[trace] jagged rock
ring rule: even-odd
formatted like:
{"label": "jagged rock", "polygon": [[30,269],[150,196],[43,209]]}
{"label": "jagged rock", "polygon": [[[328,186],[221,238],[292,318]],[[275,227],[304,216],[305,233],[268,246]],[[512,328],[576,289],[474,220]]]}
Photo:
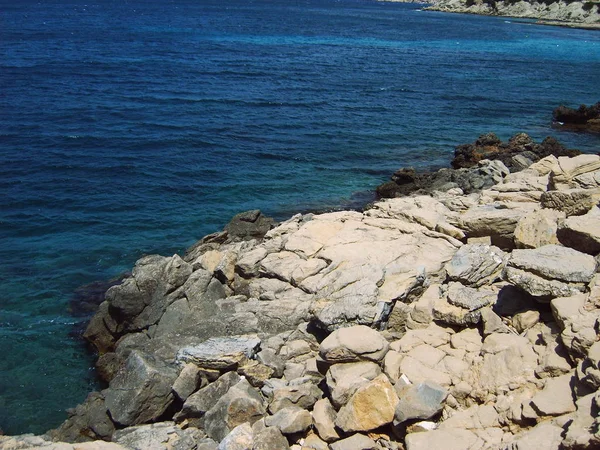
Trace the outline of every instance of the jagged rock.
{"label": "jagged rock", "polygon": [[314,425],[320,438],[324,441],[331,442],[339,439],[339,435],[335,428],[335,424],[336,412],[328,399],[324,398],[317,401],[314,406],[313,413],[313,417]]}
{"label": "jagged rock", "polygon": [[311,408],[323,395],[322,391],[314,384],[309,381],[301,384],[282,387],[274,390],[271,402],[269,405],[269,411],[273,414],[286,407],[295,406],[306,409]]}
{"label": "jagged rock", "polygon": [[273,219],[270,218],[263,215],[260,210],[252,210],[238,214],[232,218],[228,225],[225,228],[228,238],[232,240],[240,240],[261,239],[270,230],[274,223]]}
{"label": "jagged rock", "polygon": [[201,372],[196,364],[188,363],[183,368],[179,374],[173,385],[173,392],[177,395],[180,400],[185,401],[199,386],[201,378]]}
{"label": "jagged rock", "polygon": [[364,325],[359,325],[350,327],[338,329],[329,335],[321,344],[319,350],[320,356],[326,361],[331,363],[348,362],[363,360],[379,361],[383,359],[389,348],[388,342],[376,331]]}
{"label": "jagged rock", "polygon": [[577,109],[570,108],[562,105],[554,109],[552,116],[553,117],[553,121],[568,129],[595,131],[600,133],[600,102],[590,106],[582,105]]}
{"label": "jagged rock", "polygon": [[456,430],[437,430],[425,432],[413,433],[407,435],[405,441],[407,450],[429,450],[434,449],[455,450],[470,450],[474,448],[480,448],[483,441],[474,433],[468,430],[454,429]]}
{"label": "jagged rock", "polygon": [[198,366],[213,369],[228,369],[236,367],[255,355],[260,345],[260,339],[255,335],[243,336],[211,338],[198,345],[185,347],[179,350],[177,354],[177,362],[192,362]]}
{"label": "jagged rock", "polygon": [[436,300],[433,305],[433,315],[436,320],[452,325],[456,325],[463,326],[472,324],[476,324],[481,320],[481,309],[496,302],[497,293],[483,289],[476,289],[464,286],[460,283],[452,282],[448,285],[447,295]]}
{"label": "jagged rock", "polygon": [[585,289],[585,283],[589,283],[595,273],[596,265],[594,258],[589,255],[584,254],[572,249],[556,245],[547,245],[537,249],[523,250],[514,250],[509,259],[505,270],[506,280],[535,296],[546,297],[557,297],[573,295]]}
{"label": "jagged rock", "polygon": [[219,400],[228,392],[230,388],[238,383],[241,379],[237,373],[233,372],[227,372],[215,381],[209,384],[205,387],[194,393],[187,398],[181,410],[175,417],[177,421],[181,421],[187,418],[202,418],[208,410],[214,407]]}
{"label": "jagged rock", "polygon": [[269,427],[275,427],[281,431],[285,435],[298,433],[306,431],[312,424],[312,415],[306,410],[297,406],[291,406],[278,410],[274,415],[265,417],[265,425]]}
{"label": "jagged rock", "polygon": [[254,432],[250,423],[249,422],[245,422],[232,429],[223,439],[218,445],[217,450],[247,450],[252,448],[254,439]]}
{"label": "jagged rock", "polygon": [[113,434],[115,427],[108,414],[103,395],[97,392],[92,392],[87,397],[85,401],[73,410],[69,411],[69,417],[58,429],[52,430],[48,433],[54,441],[79,442],[98,440],[110,440]]}
{"label": "jagged rock", "polygon": [[577,177],[584,174],[600,170],[600,155],[583,154],[573,157],[559,157],[557,163],[553,168],[550,174],[549,185],[552,190],[579,188],[580,186],[577,182]]}
{"label": "jagged rock", "polygon": [[573,398],[572,385],[575,381],[573,374],[567,374],[558,377],[546,379],[546,383],[543,390],[534,396],[530,403],[539,415],[551,415],[556,416],[576,411],[575,403]]}
{"label": "jagged rock", "polygon": [[394,412],[399,400],[393,387],[388,380],[386,376],[382,374],[373,380],[358,388],[349,400],[347,404],[342,407],[338,413],[334,424],[346,432],[365,431],[371,430],[392,422],[394,417]]}
{"label": "jagged rock", "polygon": [[511,333],[510,329],[505,325],[500,316],[495,313],[492,308],[482,308],[481,313],[481,321],[483,324],[483,335],[487,336],[493,333]]}
{"label": "jagged rock", "polygon": [[572,248],[581,252],[593,255],[600,253],[600,208],[596,206],[583,216],[574,217],[570,217],[560,222],[557,233],[558,240],[564,245]]}
{"label": "jagged rock", "polygon": [[192,450],[197,448],[197,443],[205,436],[202,432],[195,428],[191,428],[181,429],[172,422],[162,422],[153,424],[135,426],[116,431],[112,441],[132,450],[148,450],[146,449],[167,450],[173,449],[182,450]]}
{"label": "jagged rock", "polygon": [[253,386],[258,387],[262,387],[265,381],[273,376],[274,370],[270,367],[264,364],[262,364],[254,360],[249,360],[245,365],[241,366],[238,370],[239,373],[246,377],[246,378]]}
{"label": "jagged rock", "polygon": [[540,318],[540,312],[536,310],[530,310],[521,312],[514,315],[512,319],[512,326],[516,329],[519,334],[526,330],[532,327],[539,322]]}
{"label": "jagged rock", "polygon": [[278,428],[272,427],[267,427],[264,429],[259,431],[255,431],[252,450],[289,450],[289,445],[288,441]]}
{"label": "jagged rock", "polygon": [[221,441],[236,427],[246,422],[253,423],[265,415],[265,408],[260,394],[244,379],[243,379],[230,388],[204,416],[204,427],[207,435],[216,441]]}
{"label": "jagged rock", "polygon": [[586,301],[586,297],[583,293],[568,297],[561,297],[553,299],[550,303],[553,315],[558,324],[564,329],[571,323],[577,319],[582,313],[584,305]]}
{"label": "jagged rock", "polygon": [[395,411],[395,422],[400,423],[412,419],[428,419],[441,411],[443,402],[448,394],[446,389],[432,382],[426,382],[415,385],[411,385],[403,389],[399,394],[399,402]]}
{"label": "jagged rock", "polygon": [[367,436],[363,434],[358,433],[349,437],[330,444],[331,450],[379,450],[380,448],[377,443]]}
{"label": "jagged rock", "polygon": [[304,440],[303,447],[308,449],[315,450],[330,450],[329,445],[324,441],[315,433],[309,432],[307,436]]}
{"label": "jagged rock", "polygon": [[515,244],[517,248],[525,249],[528,248],[538,248],[546,245],[559,243],[557,236],[558,222],[566,216],[564,212],[550,209],[541,209],[543,210],[534,211],[526,215],[520,219],[514,232]]}
{"label": "jagged rock", "polygon": [[127,359],[125,364],[113,379],[108,388],[104,392],[106,406],[113,420],[122,425],[136,425],[154,420],[161,416],[174,399],[171,387],[177,377],[177,371],[150,355],[144,354],[138,351],[132,351]]}
{"label": "jagged rock", "polygon": [[330,367],[327,373],[327,385],[331,395],[331,399],[334,406],[339,407],[347,403],[348,400],[359,387],[376,378],[381,374],[381,369],[377,364],[367,361],[361,361],[363,362],[336,364]]}
{"label": "jagged rock", "polygon": [[467,244],[460,248],[455,254],[451,260],[445,267],[449,279],[453,281],[458,281],[466,285],[476,287],[491,283],[501,276],[505,254],[503,251],[496,247],[483,244]]}
{"label": "jagged rock", "polygon": [[503,206],[491,204],[472,207],[460,217],[458,227],[462,229],[468,238],[489,236],[493,244],[503,248],[511,248],[513,245],[514,231],[519,221],[527,212],[519,209],[509,209]]}
{"label": "jagged rock", "polygon": [[592,190],[575,188],[561,191],[549,191],[542,194],[540,199],[540,203],[543,208],[550,208],[564,212],[567,217],[574,216],[579,216],[586,213],[600,201],[600,189]]}
{"label": "jagged rock", "polygon": [[594,435],[593,428],[595,416],[597,412],[597,408],[594,404],[594,393],[577,399],[576,404],[577,409],[573,416],[573,420],[568,426],[564,439],[562,443],[565,448],[569,449],[590,448],[594,448],[594,444],[597,446],[600,442],[600,438]]}

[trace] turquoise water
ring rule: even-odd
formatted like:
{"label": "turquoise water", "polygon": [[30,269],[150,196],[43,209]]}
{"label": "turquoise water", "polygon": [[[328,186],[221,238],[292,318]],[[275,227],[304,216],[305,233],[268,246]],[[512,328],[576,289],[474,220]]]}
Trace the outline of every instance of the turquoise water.
{"label": "turquoise water", "polygon": [[574,106],[596,102],[600,96],[600,33],[540,26],[497,18],[454,15],[420,11],[416,5],[359,1],[302,0],[242,1],[143,0],[71,1],[0,3],[0,207],[0,426],[6,433],[41,432],[64,421],[66,408],[79,404],[95,385],[91,356],[69,334],[82,319],[69,314],[69,302],[75,289],[94,280],[111,278],[126,270],[143,254],[179,252],[207,233],[221,229],[237,211],[258,208],[280,220],[297,211],[350,206],[372,199],[373,188],[401,166],[438,167],[448,164],[455,145],[475,140],[479,134],[493,130],[504,139],[521,130],[539,139],[552,134],[567,145],[591,152],[600,151],[598,136],[558,132],[550,128],[551,110],[562,102]]}

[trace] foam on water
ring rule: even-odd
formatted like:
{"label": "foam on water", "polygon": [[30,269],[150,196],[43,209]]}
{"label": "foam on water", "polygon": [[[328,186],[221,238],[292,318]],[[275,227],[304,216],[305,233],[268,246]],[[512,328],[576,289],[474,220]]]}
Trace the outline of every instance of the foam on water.
{"label": "foam on water", "polygon": [[551,110],[562,102],[574,106],[599,100],[600,34],[589,31],[534,26],[527,22],[416,11],[417,5],[350,0],[254,0],[208,0],[50,1],[41,3],[26,0],[2,6],[0,85],[0,426],[6,433],[41,432],[64,421],[66,409],[82,401],[95,384],[91,356],[69,334],[80,319],[69,315],[69,300],[77,287],[99,279],[109,279],[125,271],[143,254],[179,252],[207,233],[220,229],[239,211],[258,208],[280,219],[300,210],[319,210],[372,200],[372,189],[402,165],[426,168],[448,165],[455,145],[472,141],[481,133],[494,131],[504,139],[521,130],[539,139],[552,134],[570,146],[593,152],[598,151],[598,136],[556,132],[550,128]]}

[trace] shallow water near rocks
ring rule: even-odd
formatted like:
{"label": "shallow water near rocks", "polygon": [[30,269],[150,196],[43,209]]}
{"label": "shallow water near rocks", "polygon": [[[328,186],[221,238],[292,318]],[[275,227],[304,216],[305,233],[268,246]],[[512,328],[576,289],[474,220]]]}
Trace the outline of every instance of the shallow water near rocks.
{"label": "shallow water near rocks", "polygon": [[447,165],[457,144],[474,141],[480,133],[495,131],[503,140],[522,130],[539,139],[552,134],[568,146],[591,152],[599,151],[599,136],[558,132],[550,127],[551,110],[562,102],[572,106],[596,102],[599,96],[600,32],[535,26],[527,22],[419,11],[417,5],[352,0],[244,1],[140,0],[95,2],[72,0],[65,2],[17,2],[2,7],[0,79],[0,375],[0,428],[6,433],[43,432],[66,419],[66,409],[82,401],[95,386],[91,355],[68,334],[82,318],[69,315],[69,300],[78,287],[99,279],[109,279],[127,271],[142,254],[180,252],[204,235],[222,228],[236,212],[258,208],[280,220],[297,211],[344,207],[372,199],[371,191],[401,165],[428,168]]}

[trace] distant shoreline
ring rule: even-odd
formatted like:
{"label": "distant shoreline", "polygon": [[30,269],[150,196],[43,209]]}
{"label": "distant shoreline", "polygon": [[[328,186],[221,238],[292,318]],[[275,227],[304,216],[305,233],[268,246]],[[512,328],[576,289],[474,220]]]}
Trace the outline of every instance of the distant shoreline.
{"label": "distant shoreline", "polygon": [[[489,0],[435,0],[427,2],[408,0],[379,0],[381,1],[407,3],[419,3],[429,5],[424,10],[431,11],[488,16],[535,20],[534,24],[541,25],[594,30],[600,30],[600,3],[596,1],[585,2],[581,1],[575,1],[567,4],[563,1],[558,1],[550,4],[524,1],[513,2]],[[570,20],[574,18],[579,18],[579,20]]]}

